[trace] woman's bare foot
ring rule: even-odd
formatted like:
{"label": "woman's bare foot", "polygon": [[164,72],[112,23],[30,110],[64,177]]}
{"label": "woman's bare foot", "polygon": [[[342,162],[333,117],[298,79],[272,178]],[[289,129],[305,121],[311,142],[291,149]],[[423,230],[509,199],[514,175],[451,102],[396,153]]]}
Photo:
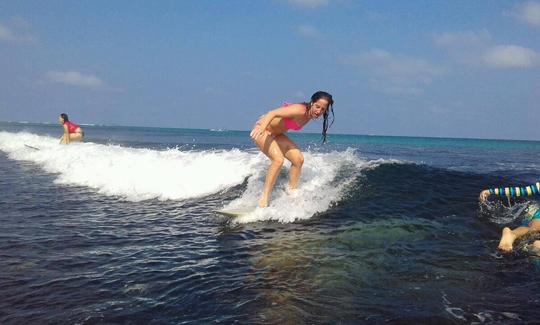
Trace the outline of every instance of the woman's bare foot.
{"label": "woman's bare foot", "polygon": [[264,198],[260,198],[262,199],[259,199],[258,204],[259,207],[264,208],[268,206],[268,199]]}
{"label": "woman's bare foot", "polygon": [[505,227],[502,232],[502,234],[500,242],[498,248],[503,251],[507,252],[512,251],[513,247],[513,243],[516,238],[516,236],[509,227]]}
{"label": "woman's bare foot", "polygon": [[287,187],[285,190],[285,191],[289,197],[295,198],[299,196],[299,190],[296,188]]}

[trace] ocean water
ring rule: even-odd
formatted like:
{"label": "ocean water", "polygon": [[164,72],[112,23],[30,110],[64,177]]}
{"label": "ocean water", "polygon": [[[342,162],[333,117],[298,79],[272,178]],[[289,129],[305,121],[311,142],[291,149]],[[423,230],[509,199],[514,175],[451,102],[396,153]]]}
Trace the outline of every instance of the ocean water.
{"label": "ocean water", "polygon": [[298,193],[292,196],[285,193],[287,163],[279,177],[269,207],[232,221],[213,212],[220,208],[254,206],[265,177],[268,160],[254,148],[247,132],[236,131],[97,126],[83,126],[87,141],[66,146],[57,145],[61,130],[57,124],[0,123],[0,324],[54,323],[85,324],[104,323],[185,324],[216,323],[305,324],[410,323],[521,323],[540,321],[540,258],[523,249],[535,236],[519,241],[513,254],[499,254],[497,246],[502,225],[520,225],[522,201],[508,208],[501,204],[479,209],[478,192],[489,186],[529,184],[540,180],[540,142],[340,135],[330,135],[328,144],[320,145],[320,134],[290,134],[303,150],[306,157]]}

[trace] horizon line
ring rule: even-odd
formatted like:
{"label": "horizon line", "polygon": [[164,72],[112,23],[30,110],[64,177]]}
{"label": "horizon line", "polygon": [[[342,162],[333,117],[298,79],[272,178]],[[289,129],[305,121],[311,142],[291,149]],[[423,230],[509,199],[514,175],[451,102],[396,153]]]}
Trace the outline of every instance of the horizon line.
{"label": "horizon line", "polygon": [[[513,141],[536,142],[540,142],[540,140],[522,139],[489,138],[465,137],[439,136],[404,135],[395,135],[373,134],[364,134],[342,133],[328,133],[327,136],[337,135],[344,136],[355,136],[378,137],[394,137],[417,138],[447,139],[458,140],[475,140],[498,141]],[[218,128],[191,128],[167,126],[152,126],[132,125],[112,124],[90,123],[79,123],[79,125],[89,127],[123,127],[144,128],[167,129],[199,130],[230,132],[250,132],[250,130],[242,130]],[[0,120],[0,123],[25,124],[55,125],[55,122],[43,122],[21,121],[8,121]],[[317,135],[320,133],[308,132],[296,132],[299,134],[313,135]]]}

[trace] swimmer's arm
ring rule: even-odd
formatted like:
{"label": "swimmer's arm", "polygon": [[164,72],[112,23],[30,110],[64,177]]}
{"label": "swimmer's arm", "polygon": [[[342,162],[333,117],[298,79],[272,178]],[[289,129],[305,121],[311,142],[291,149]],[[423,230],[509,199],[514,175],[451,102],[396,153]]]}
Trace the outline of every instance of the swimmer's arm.
{"label": "swimmer's arm", "polygon": [[528,186],[522,187],[512,187],[490,188],[485,190],[481,192],[480,197],[480,201],[484,201],[490,195],[513,197],[529,196],[540,195],[540,182],[536,182],[536,183]]}

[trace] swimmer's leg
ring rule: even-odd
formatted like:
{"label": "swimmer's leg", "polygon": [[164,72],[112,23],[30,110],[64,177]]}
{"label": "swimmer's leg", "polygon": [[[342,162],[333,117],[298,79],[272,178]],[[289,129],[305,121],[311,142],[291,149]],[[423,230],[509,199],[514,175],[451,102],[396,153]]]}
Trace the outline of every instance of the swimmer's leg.
{"label": "swimmer's leg", "polygon": [[527,234],[532,231],[540,231],[540,219],[534,219],[529,223],[529,227],[519,227],[513,230],[507,227],[503,228],[502,234],[498,248],[503,251],[508,252],[512,250],[514,241],[519,238]]}
{"label": "swimmer's leg", "polygon": [[501,250],[507,252],[512,251],[514,242],[518,237],[519,236],[517,235],[522,236],[528,233],[529,231],[529,227],[519,227],[513,230],[512,231],[509,227],[505,227],[504,229],[503,227],[501,238],[498,247]]}

